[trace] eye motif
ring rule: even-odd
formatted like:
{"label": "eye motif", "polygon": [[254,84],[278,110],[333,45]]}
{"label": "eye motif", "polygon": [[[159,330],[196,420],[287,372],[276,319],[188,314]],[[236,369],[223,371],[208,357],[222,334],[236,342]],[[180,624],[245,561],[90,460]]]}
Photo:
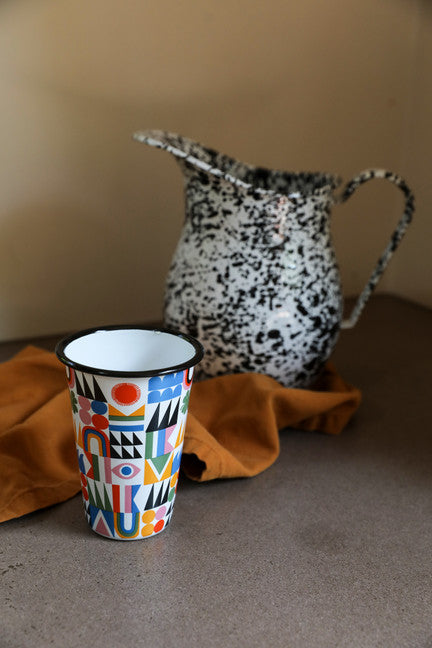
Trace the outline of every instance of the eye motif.
{"label": "eye motif", "polygon": [[112,472],[117,476],[124,479],[129,479],[134,477],[140,472],[140,468],[132,464],[128,463],[124,463],[112,468]]}

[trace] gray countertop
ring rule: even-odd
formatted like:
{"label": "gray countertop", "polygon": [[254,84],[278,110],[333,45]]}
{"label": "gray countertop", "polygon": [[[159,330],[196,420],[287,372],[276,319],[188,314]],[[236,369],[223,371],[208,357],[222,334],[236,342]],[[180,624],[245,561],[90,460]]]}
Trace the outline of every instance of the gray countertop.
{"label": "gray countertop", "polygon": [[[363,405],[340,437],[289,430],[281,431],[281,455],[272,467],[255,478],[197,484],[181,477],[172,522],[166,531],[152,538],[123,543],[102,539],[87,527],[80,495],[60,505],[0,525],[0,648],[77,647],[170,646],[318,648],[432,648],[432,428],[429,411],[432,389],[432,311],[396,298],[381,295],[372,299],[355,330],[342,332],[333,360],[343,377],[363,390]],[[18,345],[0,345],[0,359],[6,359]],[[53,340],[45,339],[39,343],[49,349]]]}

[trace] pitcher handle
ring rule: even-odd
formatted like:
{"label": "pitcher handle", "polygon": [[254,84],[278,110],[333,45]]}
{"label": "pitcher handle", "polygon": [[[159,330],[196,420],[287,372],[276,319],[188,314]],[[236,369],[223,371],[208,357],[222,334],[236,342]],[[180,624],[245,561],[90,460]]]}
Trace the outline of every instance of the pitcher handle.
{"label": "pitcher handle", "polygon": [[392,256],[399,245],[405,233],[414,213],[414,195],[403,179],[398,175],[389,171],[381,169],[370,169],[362,172],[349,181],[343,191],[338,201],[342,203],[348,199],[360,185],[374,178],[386,179],[393,183],[403,192],[405,199],[404,212],[393,233],[389,243],[380,257],[365,287],[359,296],[348,318],[343,320],[341,324],[342,329],[352,328],[356,324],[365,305],[377,284]]}

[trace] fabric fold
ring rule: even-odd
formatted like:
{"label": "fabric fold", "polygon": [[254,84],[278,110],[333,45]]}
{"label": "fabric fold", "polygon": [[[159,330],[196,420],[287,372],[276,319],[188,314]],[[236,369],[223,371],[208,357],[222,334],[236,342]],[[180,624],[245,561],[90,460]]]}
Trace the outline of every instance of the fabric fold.
{"label": "fabric fold", "polygon": [[347,383],[341,378],[332,364],[328,362],[319,379],[311,389],[287,389],[270,377],[258,374],[239,374],[215,378],[195,384],[192,390],[184,449],[183,469],[190,478],[200,481],[222,478],[254,476],[269,467],[279,455],[279,432],[287,427],[339,435],[361,402],[360,391]]}
{"label": "fabric fold", "polygon": [[[286,389],[270,377],[258,374],[239,374],[215,378],[195,383],[192,389],[184,445],[182,468],[187,476],[197,481],[206,481],[220,478],[251,477],[271,466],[279,454],[279,434],[281,429],[289,427],[335,434],[340,433],[358,407],[361,398],[359,390],[344,382],[332,365],[327,364],[317,384],[310,389]],[[0,522],[64,501],[80,491],[80,482],[75,447],[69,396],[63,367],[54,354],[34,347],[28,347],[0,366]]]}

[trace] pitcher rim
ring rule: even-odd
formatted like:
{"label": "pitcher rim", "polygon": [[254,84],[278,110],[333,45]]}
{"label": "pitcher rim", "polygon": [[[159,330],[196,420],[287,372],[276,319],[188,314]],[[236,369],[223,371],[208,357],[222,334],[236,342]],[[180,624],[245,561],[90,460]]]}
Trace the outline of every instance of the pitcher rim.
{"label": "pitcher rim", "polygon": [[221,156],[225,155],[187,137],[163,130],[138,130],[133,133],[133,140],[167,151],[179,159],[188,162],[198,169],[216,177],[224,179],[230,184],[240,187],[248,191],[252,191],[264,196],[295,198],[300,196],[309,197],[323,194],[334,191],[342,184],[342,178],[338,174],[316,171],[298,171],[294,172],[268,168],[241,162],[229,156],[234,162],[238,162],[251,170],[261,169],[269,172],[292,175],[294,178],[308,175],[322,178],[325,182],[323,185],[307,192],[300,189],[286,193],[272,189],[265,189],[243,180],[227,172],[222,171],[197,157],[182,150],[173,144],[164,140],[181,137],[184,141],[198,146],[204,150],[214,152]]}

